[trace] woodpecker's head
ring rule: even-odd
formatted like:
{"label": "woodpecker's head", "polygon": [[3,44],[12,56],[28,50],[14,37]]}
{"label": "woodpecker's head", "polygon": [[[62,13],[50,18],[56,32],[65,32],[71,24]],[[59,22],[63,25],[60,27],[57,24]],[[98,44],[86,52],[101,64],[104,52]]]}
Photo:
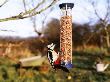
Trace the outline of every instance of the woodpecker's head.
{"label": "woodpecker's head", "polygon": [[54,50],[55,44],[52,43],[52,44],[47,45],[47,48],[51,50]]}

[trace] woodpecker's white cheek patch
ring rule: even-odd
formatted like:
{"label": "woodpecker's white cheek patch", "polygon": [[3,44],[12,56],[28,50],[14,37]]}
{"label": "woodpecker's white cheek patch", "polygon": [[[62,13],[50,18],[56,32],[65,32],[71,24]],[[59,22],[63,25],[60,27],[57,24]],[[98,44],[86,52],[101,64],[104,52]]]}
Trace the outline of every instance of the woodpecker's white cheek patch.
{"label": "woodpecker's white cheek patch", "polygon": [[47,49],[48,48],[52,50],[54,50],[55,44],[51,43],[53,44],[47,45]]}

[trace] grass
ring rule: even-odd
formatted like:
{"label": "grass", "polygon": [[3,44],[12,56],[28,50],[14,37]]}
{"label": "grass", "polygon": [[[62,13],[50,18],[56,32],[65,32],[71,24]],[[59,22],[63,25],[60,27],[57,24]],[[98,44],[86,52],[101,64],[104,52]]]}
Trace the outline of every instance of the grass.
{"label": "grass", "polygon": [[[55,72],[55,71],[50,68],[50,70],[49,71],[45,73],[41,72],[42,71],[35,68],[31,68],[27,69],[23,68],[20,68],[17,63],[10,59],[3,57],[0,58],[0,82],[110,82],[110,65],[107,70],[104,71],[106,72],[100,73],[96,72],[96,71],[93,67],[94,63],[97,61],[97,57],[101,57],[99,56],[102,55],[102,51],[101,53],[97,48],[95,51],[95,48],[92,52],[92,50],[76,51],[73,52],[73,64],[74,66],[71,70],[70,68],[72,79],[70,80],[67,79],[68,74],[59,70]],[[110,56],[108,55],[103,55],[103,61],[110,63]]]}

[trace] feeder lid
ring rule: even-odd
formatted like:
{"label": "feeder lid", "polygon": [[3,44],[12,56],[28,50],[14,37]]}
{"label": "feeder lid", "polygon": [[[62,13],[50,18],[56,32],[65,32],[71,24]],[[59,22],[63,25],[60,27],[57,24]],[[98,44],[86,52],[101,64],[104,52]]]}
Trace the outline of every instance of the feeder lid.
{"label": "feeder lid", "polygon": [[59,5],[60,9],[65,8],[66,10],[66,5],[68,10],[68,8],[72,9],[74,5],[74,3],[63,3]]}

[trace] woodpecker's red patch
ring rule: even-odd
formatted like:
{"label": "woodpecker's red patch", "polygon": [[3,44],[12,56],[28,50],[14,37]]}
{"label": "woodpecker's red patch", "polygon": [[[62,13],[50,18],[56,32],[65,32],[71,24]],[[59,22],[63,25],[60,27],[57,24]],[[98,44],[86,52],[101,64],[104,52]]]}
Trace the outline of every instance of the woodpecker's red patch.
{"label": "woodpecker's red patch", "polygon": [[56,61],[54,61],[54,65],[60,65],[61,63],[61,57],[58,57]]}

